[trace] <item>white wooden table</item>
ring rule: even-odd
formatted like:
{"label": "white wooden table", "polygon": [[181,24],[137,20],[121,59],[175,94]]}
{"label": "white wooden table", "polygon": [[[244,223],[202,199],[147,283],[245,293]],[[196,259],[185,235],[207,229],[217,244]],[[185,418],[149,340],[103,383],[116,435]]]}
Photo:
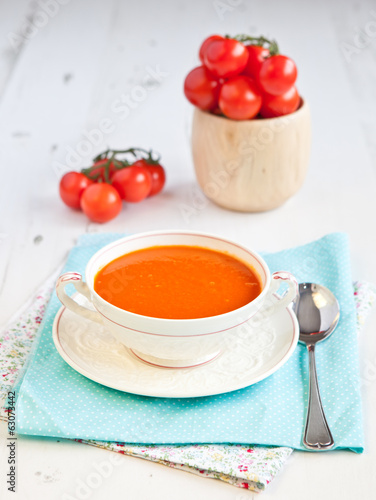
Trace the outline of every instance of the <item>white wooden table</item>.
{"label": "white wooden table", "polygon": [[[333,231],[345,231],[350,235],[354,278],[376,282],[376,194],[376,98],[376,6],[372,0],[303,1],[183,0],[123,2],[119,0],[18,0],[13,2],[0,0],[0,277],[0,324],[4,324],[35,289],[58,266],[81,233],[103,231],[133,232],[165,228],[187,228],[215,232],[262,250],[274,251],[307,242]],[[182,94],[183,77],[197,62],[197,50],[204,37],[215,32],[236,34],[246,32],[269,35],[278,39],[281,49],[297,62],[299,73],[298,88],[310,104],[313,117],[313,147],[309,173],[303,188],[294,198],[275,211],[258,214],[242,214],[225,211],[204,200],[195,182],[189,143],[192,109]],[[376,486],[376,433],[374,423],[376,411],[376,314],[374,310],[360,338],[362,386],[366,448],[362,457],[345,451],[321,454],[295,452],[282,472],[262,496],[266,499],[372,499]],[[118,218],[104,226],[88,222],[84,215],[71,212],[58,200],[57,185],[65,166],[77,168],[88,165],[92,156],[109,145],[113,147],[144,146],[161,151],[169,180],[163,194],[138,205],[127,206]],[[71,442],[18,438],[18,488],[14,499],[54,499],[83,498],[77,488],[95,469],[95,464],[108,460],[109,452]],[[84,498],[111,498],[206,498],[247,500],[256,494],[134,458],[124,456],[108,478]],[[2,423],[0,496],[6,499],[5,468],[5,427]],[[194,209],[189,217],[184,209],[187,205]],[[130,107],[121,103],[130,95]]]}

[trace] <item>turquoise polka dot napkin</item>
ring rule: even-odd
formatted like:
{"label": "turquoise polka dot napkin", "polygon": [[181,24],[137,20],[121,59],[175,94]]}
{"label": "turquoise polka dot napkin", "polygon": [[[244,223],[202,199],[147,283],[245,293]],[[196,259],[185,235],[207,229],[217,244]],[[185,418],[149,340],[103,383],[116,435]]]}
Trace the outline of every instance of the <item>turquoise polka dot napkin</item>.
{"label": "turquoise polka dot napkin", "polygon": [[[270,377],[245,389],[210,397],[184,399],[152,398],[129,394],[104,387],[84,377],[71,368],[57,353],[52,340],[52,326],[54,317],[61,305],[55,294],[49,304],[41,326],[38,344],[26,373],[17,390],[16,422],[18,434],[88,439],[134,443],[251,443],[263,445],[286,446],[303,450],[302,439],[307,402],[308,384],[308,360],[305,346],[299,344],[293,355],[285,365]],[[271,271],[286,270],[293,273],[298,281],[317,282],[329,287],[337,298],[341,308],[341,318],[335,333],[325,342],[317,346],[317,367],[323,405],[337,448],[350,449],[359,453],[363,451],[363,442],[355,309],[351,276],[348,240],[346,235],[335,232],[307,245],[264,256]],[[83,272],[88,260],[98,249],[123,235],[102,233],[82,236],[69,255],[65,270]]]}

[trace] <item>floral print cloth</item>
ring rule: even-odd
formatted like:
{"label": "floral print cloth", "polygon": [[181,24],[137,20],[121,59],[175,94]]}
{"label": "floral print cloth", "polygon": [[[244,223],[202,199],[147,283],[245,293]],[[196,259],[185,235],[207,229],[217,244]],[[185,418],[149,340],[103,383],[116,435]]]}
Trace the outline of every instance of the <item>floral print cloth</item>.
{"label": "floral print cloth", "polygon": [[[289,447],[271,447],[235,445],[156,445],[130,445],[123,443],[78,440],[81,442],[120,453],[146,459],[203,476],[222,480],[238,487],[252,490],[258,492],[263,491],[283,466],[292,451]],[[6,420],[7,416],[5,407],[7,394],[12,388],[17,378],[26,367],[28,358],[33,348],[33,344],[47,304],[50,298],[56,279],[55,275],[49,279],[0,334],[0,365],[1,369],[0,392],[0,419]],[[376,286],[365,282],[354,282],[354,297],[357,309],[358,331],[363,324],[369,310],[376,301]]]}

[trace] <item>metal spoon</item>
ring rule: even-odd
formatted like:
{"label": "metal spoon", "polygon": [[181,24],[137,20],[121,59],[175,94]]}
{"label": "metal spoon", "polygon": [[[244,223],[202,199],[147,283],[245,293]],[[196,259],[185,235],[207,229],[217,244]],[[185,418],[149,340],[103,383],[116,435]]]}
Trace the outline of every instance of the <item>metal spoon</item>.
{"label": "metal spoon", "polygon": [[299,286],[299,294],[296,299],[293,306],[295,312],[300,326],[300,332],[299,341],[306,344],[309,354],[309,399],[305,430],[303,439],[303,443],[306,448],[313,450],[321,450],[333,448],[334,441],[328,425],[326,419],[322,405],[319,390],[316,370],[315,355],[315,344],[327,338],[333,332],[339,321],[339,304],[332,292],[325,287],[321,285],[310,283],[301,283]]}

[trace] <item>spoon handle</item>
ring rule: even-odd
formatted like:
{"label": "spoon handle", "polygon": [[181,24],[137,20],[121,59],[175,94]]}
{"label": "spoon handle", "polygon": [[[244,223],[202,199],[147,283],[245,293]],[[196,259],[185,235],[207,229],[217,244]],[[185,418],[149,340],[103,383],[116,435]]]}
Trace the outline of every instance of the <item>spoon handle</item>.
{"label": "spoon handle", "polygon": [[305,431],[303,441],[304,446],[309,449],[315,450],[328,449],[334,446],[334,441],[328,425],[325,416],[321,401],[317,377],[315,357],[315,347],[312,343],[307,346],[309,354],[309,399],[306,423]]}

